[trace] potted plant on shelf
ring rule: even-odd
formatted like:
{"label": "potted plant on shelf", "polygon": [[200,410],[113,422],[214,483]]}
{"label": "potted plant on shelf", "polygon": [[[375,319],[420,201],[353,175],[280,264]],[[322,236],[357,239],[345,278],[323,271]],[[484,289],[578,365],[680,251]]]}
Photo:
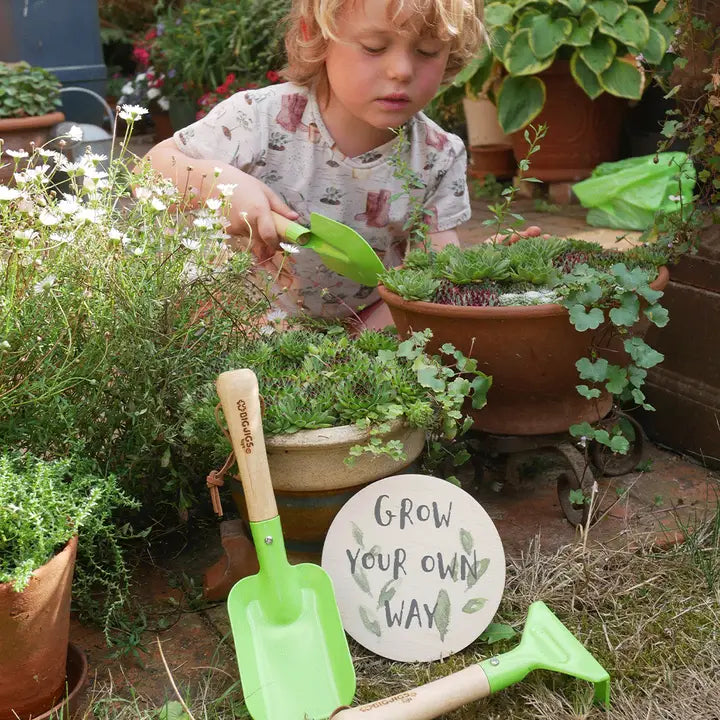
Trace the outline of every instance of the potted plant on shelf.
{"label": "potted plant on shelf", "polygon": [[588,176],[593,168],[601,162],[618,159],[622,111],[628,101],[641,98],[649,71],[671,61],[666,55],[671,47],[675,4],[673,0],[661,3],[620,0],[609,2],[602,0],[567,0],[551,3],[540,0],[510,0],[486,4],[484,14],[494,56],[503,66],[504,76],[496,95],[499,122],[504,131],[512,135],[517,159],[525,156],[521,130],[531,122],[549,125],[550,132],[534,163],[534,173],[538,179],[547,181],[578,180]]}
{"label": "potted plant on shelf", "polygon": [[[184,400],[187,420],[184,433],[190,448],[214,448],[215,464],[221,464],[230,449],[218,428],[214,410],[218,402],[213,380],[220,371],[244,367],[251,368],[257,376],[264,404],[263,421],[270,471],[289,550],[319,553],[331,520],[348,498],[369,482],[401,471],[428,447],[435,457],[449,453],[457,464],[468,457],[456,441],[469,425],[462,410],[467,401],[477,409],[483,406],[490,379],[476,368],[476,363],[449,346],[435,346],[446,362],[424,353],[431,333],[413,333],[403,343],[392,335],[367,330],[354,337],[339,325],[321,330],[296,329],[280,331],[270,324],[261,336],[244,341],[213,367],[209,367],[206,382]],[[235,501],[242,507],[240,483],[230,481]]]}
{"label": "potted plant on shelf", "polygon": [[[3,679],[0,689],[0,720],[13,720],[56,716],[74,710],[87,670],[82,651],[69,643],[70,612],[73,577],[79,545],[78,580],[83,587],[86,602],[90,584],[110,594],[128,589],[116,584],[118,578],[127,578],[116,539],[119,534],[110,521],[111,514],[117,507],[134,505],[119,489],[113,476],[100,476],[89,461],[75,458],[52,461],[4,450],[0,456],[0,663]],[[102,557],[97,545],[109,541],[115,550]],[[83,565],[83,557],[94,557],[95,563],[102,562],[102,574],[89,562]],[[118,598],[108,597],[107,606],[112,606]]]}
{"label": "potted plant on shelf", "polygon": [[48,140],[50,129],[55,125],[64,120],[64,115],[56,109],[61,105],[59,80],[51,72],[40,67],[34,67],[25,62],[13,63],[0,62],[0,182],[6,182],[20,165],[21,156],[17,154],[23,151],[31,152],[32,145],[40,146]]}
{"label": "potted plant on shelf", "polygon": [[483,181],[488,174],[499,178],[508,178],[512,176],[515,168],[515,161],[510,138],[499,125],[495,103],[495,90],[500,77],[501,66],[487,44],[482,46],[478,54],[451,81],[440,89],[434,100],[434,106],[462,104],[466,127],[469,162],[468,173],[475,178]]}

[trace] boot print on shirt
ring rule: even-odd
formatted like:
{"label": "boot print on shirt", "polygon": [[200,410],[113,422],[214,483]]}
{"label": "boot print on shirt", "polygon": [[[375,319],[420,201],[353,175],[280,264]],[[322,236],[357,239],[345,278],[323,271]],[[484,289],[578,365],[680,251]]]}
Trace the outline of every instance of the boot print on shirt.
{"label": "boot print on shirt", "polygon": [[281,96],[281,110],[276,117],[275,121],[286,130],[295,133],[298,129],[307,130],[307,128],[302,122],[302,116],[309,99],[305,95],[298,93],[294,93]]}
{"label": "boot print on shirt", "polygon": [[389,222],[389,217],[390,199],[391,195],[390,190],[383,189],[377,192],[372,191],[368,192],[366,199],[366,211],[355,216],[356,220],[364,221],[370,227],[385,227]]}

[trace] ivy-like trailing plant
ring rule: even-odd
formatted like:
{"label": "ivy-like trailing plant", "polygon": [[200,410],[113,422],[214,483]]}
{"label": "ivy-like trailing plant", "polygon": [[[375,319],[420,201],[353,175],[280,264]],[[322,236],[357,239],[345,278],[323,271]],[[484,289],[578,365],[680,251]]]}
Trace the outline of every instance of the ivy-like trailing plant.
{"label": "ivy-like trailing plant", "polygon": [[125,533],[113,523],[113,512],[137,507],[137,503],[120,489],[114,476],[100,474],[90,461],[79,457],[71,457],[52,461],[5,451],[0,456],[0,583],[9,583],[14,591],[21,592],[26,588],[33,574],[65,546],[74,535],[79,534],[77,559],[73,584],[73,603],[83,614],[101,622],[108,638],[130,597],[128,572],[123,557],[121,544]]}
{"label": "ivy-like trailing plant", "polygon": [[[396,459],[405,459],[404,449],[399,441],[382,438],[397,420],[426,431],[429,443],[453,442],[469,428],[471,421],[462,410],[468,400],[476,410],[484,406],[491,379],[477,369],[477,361],[467,358],[449,343],[441,348],[442,358],[427,356],[424,349],[431,335],[430,331],[417,332],[403,342],[389,334],[368,330],[351,337],[343,327],[332,326],[325,330],[292,329],[281,332],[270,332],[274,326],[268,325],[269,333],[242,343],[208,371],[207,381],[183,401],[186,419],[184,435],[190,447],[213,448],[212,463],[222,462],[230,448],[217,425],[215,410],[218,401],[214,381],[219,372],[240,367],[250,368],[255,372],[264,402],[263,421],[265,435],[269,437],[310,429],[349,425],[369,430],[369,443],[351,448],[350,458],[366,453],[387,454]],[[458,463],[466,459],[466,454],[453,454]]]}
{"label": "ivy-like trailing plant", "polygon": [[[416,249],[409,252],[403,267],[387,269],[379,279],[391,291],[406,299],[449,305],[481,307],[557,303],[568,309],[570,323],[580,332],[593,331],[589,357],[579,358],[576,366],[582,383],[577,386],[578,392],[589,399],[599,397],[602,388],[613,394],[622,405],[631,402],[651,410],[641,389],[648,370],[663,360],[663,356],[648,346],[633,330],[642,317],[660,328],[668,322],[668,312],[658,303],[663,293],[650,287],[660,267],[667,262],[667,252],[660,246],[639,246],[624,252],[608,250],[596,243],[571,239],[528,237],[511,244],[485,243],[463,249],[450,245],[435,253]],[[617,452],[626,453],[630,445],[619,428],[611,432],[584,423],[570,428],[571,434],[596,440]],[[603,349],[613,342],[613,336],[618,337],[626,354],[625,365],[603,358]]]}

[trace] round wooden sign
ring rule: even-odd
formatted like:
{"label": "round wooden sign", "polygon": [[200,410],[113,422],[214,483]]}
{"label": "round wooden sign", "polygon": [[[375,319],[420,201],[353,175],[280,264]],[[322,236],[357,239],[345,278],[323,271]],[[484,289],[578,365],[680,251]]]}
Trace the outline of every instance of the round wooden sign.
{"label": "round wooden sign", "polygon": [[499,605],[504,590],[505,562],[501,540],[491,519],[479,503],[464,490],[440,478],[416,474],[404,474],[379,480],[362,489],[344,505],[331,524],[323,547],[322,565],[333,581],[338,605],[346,632],[364,647],[381,656],[400,661],[434,661],[461,650],[475,640],[490,623]]}

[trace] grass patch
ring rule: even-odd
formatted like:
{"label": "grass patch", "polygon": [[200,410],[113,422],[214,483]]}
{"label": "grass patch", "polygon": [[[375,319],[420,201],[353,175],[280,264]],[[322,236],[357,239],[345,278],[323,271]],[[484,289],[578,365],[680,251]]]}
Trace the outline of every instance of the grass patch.
{"label": "grass patch", "polygon": [[[621,551],[592,543],[585,548],[579,542],[547,555],[536,538],[518,560],[509,562],[504,597],[495,620],[522,630],[529,604],[542,599],[611,674],[612,706],[610,716],[592,705],[592,686],[566,676],[545,672],[532,672],[526,680],[487,699],[472,703],[444,716],[448,720],[573,720],[611,716],[615,719],[718,720],[720,702],[720,586],[708,584],[707,568],[720,557],[717,541],[720,524],[720,508],[711,518],[696,526],[684,546],[664,552],[648,547]],[[518,637],[489,645],[479,640],[441,663],[401,663],[384,660],[352,642],[351,647],[358,683],[355,705],[386,697],[448,674],[517,645]],[[216,667],[209,668],[194,687],[177,686],[195,720],[228,720],[244,716],[236,668],[218,661]],[[161,711],[157,703],[128,689],[119,694],[112,682],[94,682],[92,706],[96,720],[120,720],[140,718],[163,720],[185,720],[189,718],[176,703]],[[232,652],[224,641],[219,646],[218,657]],[[174,700],[168,681],[168,698]]]}

